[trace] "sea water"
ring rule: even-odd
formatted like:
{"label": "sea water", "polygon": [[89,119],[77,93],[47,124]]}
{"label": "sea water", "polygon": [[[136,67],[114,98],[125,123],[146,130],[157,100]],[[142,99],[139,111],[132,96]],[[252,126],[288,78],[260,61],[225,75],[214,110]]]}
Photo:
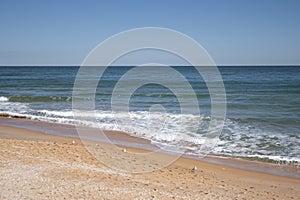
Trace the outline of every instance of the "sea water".
{"label": "sea water", "polygon": [[[35,120],[66,124],[77,124],[85,126],[98,127],[108,130],[118,130],[127,132],[132,135],[148,139],[154,144],[160,147],[193,155],[201,153],[201,147],[205,141],[205,132],[211,119],[211,95],[220,95],[210,93],[205,82],[193,67],[186,66],[172,67],[187,79],[195,92],[201,114],[194,113],[194,104],[180,105],[179,97],[185,99],[194,98],[189,94],[174,94],[171,89],[159,84],[152,83],[139,87],[130,94],[130,100],[124,104],[121,100],[112,106],[111,99],[118,81],[133,67],[120,66],[107,68],[100,80],[95,92],[95,111],[90,117],[86,117],[82,120],[74,118],[72,109],[73,91],[74,83],[79,67],[49,67],[4,67],[0,68],[0,115],[11,117],[17,116]],[[294,66],[223,66],[218,68],[224,83],[226,94],[226,117],[222,133],[217,139],[216,144],[212,150],[213,154],[263,160],[267,161],[300,163],[300,67]],[[125,81],[134,85],[137,79],[143,79],[145,73]],[[182,105],[190,112],[182,114],[181,109]],[[165,79],[172,83],[172,79],[167,73]]]}

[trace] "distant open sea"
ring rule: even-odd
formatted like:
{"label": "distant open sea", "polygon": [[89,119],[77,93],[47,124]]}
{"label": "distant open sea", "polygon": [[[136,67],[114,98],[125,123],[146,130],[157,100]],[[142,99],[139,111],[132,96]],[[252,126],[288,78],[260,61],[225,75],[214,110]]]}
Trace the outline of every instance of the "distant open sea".
{"label": "distant open sea", "polygon": [[[205,130],[210,119],[210,96],[203,80],[196,78],[196,70],[192,67],[173,67],[174,69],[188,77],[196,93],[200,106],[201,116],[190,114],[183,115],[185,126],[180,126],[180,108],[176,96],[167,88],[154,84],[149,84],[137,89],[131,97],[130,106],[131,119],[124,117],[122,109],[112,112],[110,102],[113,89],[118,80],[132,67],[110,67],[100,81],[101,85],[96,91],[96,110],[97,122],[89,121],[79,121],[73,118],[72,105],[72,92],[75,79],[79,67],[1,67],[0,68],[0,115],[9,117],[18,116],[25,117],[29,119],[66,124],[78,124],[103,128],[109,130],[118,130],[125,131],[135,136],[151,140],[153,144],[163,147],[169,146],[176,151],[184,151],[189,154],[198,154],[204,139],[201,129]],[[226,91],[227,105],[226,121],[221,135],[217,144],[213,150],[213,154],[278,162],[289,162],[299,164],[300,160],[300,67],[292,66],[233,66],[218,67],[223,79]],[[166,113],[155,112],[149,115],[149,107],[155,104],[163,105]],[[149,130],[149,116],[151,121],[151,127]],[[195,128],[201,131],[194,133]],[[184,98],[190,98],[187,94]]]}

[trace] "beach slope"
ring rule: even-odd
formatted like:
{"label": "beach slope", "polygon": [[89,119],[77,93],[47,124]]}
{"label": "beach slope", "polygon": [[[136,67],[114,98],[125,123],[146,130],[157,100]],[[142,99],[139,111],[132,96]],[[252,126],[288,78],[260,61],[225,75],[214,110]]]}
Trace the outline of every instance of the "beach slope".
{"label": "beach slope", "polygon": [[[238,169],[226,166],[208,163],[186,158],[180,158],[169,166],[149,173],[125,173],[119,172],[100,162],[86,150],[78,138],[73,144],[73,138],[56,136],[7,126],[0,126],[0,190],[1,188],[0,199],[300,199],[300,180],[296,179],[256,172]],[[114,159],[115,154],[130,153],[134,155],[142,150],[127,147],[127,152],[114,152],[109,144],[91,142],[91,145],[101,145],[105,159]],[[191,170],[195,164],[198,170]],[[132,161],[123,160],[125,164]]]}

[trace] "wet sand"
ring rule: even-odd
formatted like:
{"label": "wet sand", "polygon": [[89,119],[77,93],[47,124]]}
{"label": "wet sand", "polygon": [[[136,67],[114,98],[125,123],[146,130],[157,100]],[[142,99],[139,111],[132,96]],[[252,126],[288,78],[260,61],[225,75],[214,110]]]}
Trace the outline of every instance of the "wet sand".
{"label": "wet sand", "polygon": [[[154,153],[148,150],[118,146],[101,142],[75,139],[71,137],[52,135],[26,129],[7,126],[0,126],[0,172],[1,176],[0,181],[1,192],[0,199],[134,199],[300,199],[300,179],[274,175],[231,167],[225,165],[209,163],[197,160],[186,158],[160,153]],[[111,133],[112,137],[133,142],[140,142],[144,146],[151,145],[145,140],[137,140],[132,137],[128,137],[122,133]],[[165,166],[171,159],[176,160]],[[191,170],[196,165],[198,170]],[[236,161],[226,161],[232,163]],[[122,149],[126,148],[126,152]]]}

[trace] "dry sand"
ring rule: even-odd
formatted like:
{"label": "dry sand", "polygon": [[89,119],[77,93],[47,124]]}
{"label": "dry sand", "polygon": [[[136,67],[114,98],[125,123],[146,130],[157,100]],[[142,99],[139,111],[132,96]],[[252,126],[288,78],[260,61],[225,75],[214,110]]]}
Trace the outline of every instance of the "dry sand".
{"label": "dry sand", "polygon": [[[138,170],[161,166],[156,162],[164,161],[171,156],[158,153],[153,155],[147,151],[130,148],[125,152],[121,151],[122,147],[116,149],[113,145],[93,142],[86,143],[91,151],[95,151],[100,161],[88,151],[79,139],[75,139],[76,144],[72,144],[72,138],[55,136],[13,127],[0,126],[0,190],[1,188],[0,199],[281,199],[300,199],[300,180],[296,179],[245,170],[184,158],[180,158],[168,166],[148,173],[123,173],[110,167],[127,170],[134,167]],[[196,171],[191,170],[194,165],[198,166]]]}

